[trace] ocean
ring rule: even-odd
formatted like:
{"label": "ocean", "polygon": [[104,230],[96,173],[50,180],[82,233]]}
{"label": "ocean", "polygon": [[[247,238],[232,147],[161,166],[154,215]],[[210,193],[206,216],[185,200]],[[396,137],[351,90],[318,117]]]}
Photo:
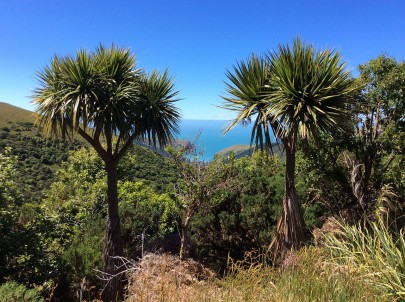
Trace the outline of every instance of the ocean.
{"label": "ocean", "polygon": [[252,125],[244,126],[238,125],[226,134],[222,134],[222,132],[230,122],[225,120],[182,120],[180,124],[180,132],[176,139],[184,139],[194,143],[199,133],[200,133],[196,144],[198,152],[202,152],[201,160],[205,161],[209,161],[213,159],[216,153],[226,148],[236,145],[242,145],[240,144],[249,145],[250,143]]}

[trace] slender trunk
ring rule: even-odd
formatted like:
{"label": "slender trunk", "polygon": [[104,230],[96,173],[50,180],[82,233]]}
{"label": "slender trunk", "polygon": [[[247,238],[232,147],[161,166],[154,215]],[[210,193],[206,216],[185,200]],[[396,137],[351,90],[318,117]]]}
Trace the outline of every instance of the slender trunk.
{"label": "slender trunk", "polygon": [[123,256],[123,247],[121,235],[120,222],[118,207],[117,173],[117,164],[113,162],[106,162],[107,180],[107,190],[108,212],[107,224],[104,242],[103,259],[104,257],[104,271],[109,279],[106,283],[102,295],[102,300],[105,302],[114,302],[123,300],[124,276],[121,274],[122,270],[121,268],[122,262],[119,257]]}
{"label": "slender trunk", "polygon": [[187,216],[187,217],[183,225],[182,226],[181,243],[180,252],[180,260],[183,260],[187,258],[188,257],[189,237],[189,228],[190,216]]}
{"label": "slender trunk", "polygon": [[304,232],[304,223],[303,214],[300,202],[295,189],[295,155],[296,151],[288,146],[285,146],[286,159],[285,182],[285,193],[283,199],[281,216],[278,221],[275,236],[270,246],[274,253],[274,258],[276,262],[282,261],[287,251],[294,249],[298,249],[302,246],[305,239]]}

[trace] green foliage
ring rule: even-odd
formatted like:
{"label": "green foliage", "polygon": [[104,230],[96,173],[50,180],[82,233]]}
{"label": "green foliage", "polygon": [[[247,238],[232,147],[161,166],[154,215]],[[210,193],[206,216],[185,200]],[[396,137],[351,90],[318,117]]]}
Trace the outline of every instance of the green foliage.
{"label": "green foliage", "polygon": [[84,278],[93,285],[99,284],[100,282],[96,277],[96,270],[102,270],[102,242],[105,225],[105,219],[103,219],[98,215],[91,220],[87,221],[80,229],[76,229],[69,239],[64,251],[62,258],[66,264],[66,270],[64,274],[69,280],[70,286],[77,290],[80,283]]}
{"label": "green foliage", "polygon": [[11,148],[6,148],[4,154],[0,152],[0,208],[3,210],[10,206],[12,206],[12,202],[15,201],[16,193],[16,186],[15,181],[16,177],[16,170],[15,170],[17,159],[15,156],[10,156]]}
{"label": "green foliage", "polygon": [[347,69],[346,64],[341,62],[341,57],[338,52],[328,49],[316,51],[313,45],[306,44],[298,38],[293,41],[293,45],[279,45],[277,52],[270,52],[267,58],[269,62],[269,88],[264,101],[268,103],[269,115],[279,123],[278,136],[287,139],[292,146],[300,139],[308,140],[320,133],[333,133],[341,126],[339,122],[348,117],[347,104],[351,103],[356,88],[353,84],[350,73]]}
{"label": "green foliage", "polygon": [[341,229],[338,233],[326,237],[325,245],[337,267],[342,266],[347,270],[351,270],[361,275],[364,280],[371,285],[382,289],[388,297],[396,301],[405,299],[405,243],[404,230],[402,229],[397,233],[392,233],[382,220],[377,220],[377,222],[373,222],[365,228],[359,225],[351,226],[339,223],[338,224]]}
{"label": "green foliage", "polygon": [[[225,158],[217,158],[212,162],[208,164],[208,175],[206,184],[210,192],[210,200],[208,205],[203,207],[197,213],[191,225],[191,233],[198,256],[204,259],[209,258],[213,265],[218,265],[223,268],[227,261],[228,256],[239,259],[247,252],[253,249],[266,251],[273,237],[278,216],[281,211],[280,201],[284,198],[284,168],[285,163],[280,161],[277,156],[268,156],[264,153],[258,152],[251,157],[244,157],[237,159],[232,156]],[[305,221],[310,228],[320,225],[319,214],[323,210],[316,204],[309,203],[303,205]],[[297,180],[297,192],[302,198],[307,194],[308,188],[303,175],[298,175]]]}
{"label": "green foliage", "polygon": [[62,268],[62,262],[60,262],[62,233],[58,227],[53,221],[44,216],[37,205],[28,203],[20,203],[18,188],[16,184],[17,178],[16,170],[17,160],[14,156],[0,154],[0,177],[3,181],[0,182],[1,201],[0,218],[0,281],[11,279],[26,284],[33,284],[40,285],[50,279],[57,280]]}
{"label": "green foliage", "polygon": [[91,151],[87,148],[83,148],[70,154],[67,162],[62,164],[62,168],[57,171],[55,182],[51,185],[46,198],[43,202],[42,206],[49,215],[56,216],[63,221],[68,221],[72,219],[75,221],[83,217],[89,217],[93,214],[99,213],[103,208],[105,204],[106,190],[106,174],[101,160],[97,155],[95,151]]}
{"label": "green foliage", "polygon": [[343,154],[347,149],[352,150],[353,146],[353,132],[351,127],[347,126],[347,131],[343,132],[338,132],[333,138],[323,134],[318,137],[318,141],[302,145],[301,151],[297,153],[297,173],[303,186],[307,189],[302,199],[304,206],[309,203],[314,204],[321,209],[321,215],[325,216],[332,215],[338,215],[349,208],[354,213],[358,210],[356,206],[356,200],[350,185],[350,175],[343,160]]}
{"label": "green foliage", "polygon": [[37,290],[33,289],[29,289],[24,286],[13,281],[10,281],[5,283],[0,286],[0,302],[43,302],[45,301],[41,295]]}
{"label": "green foliage", "polygon": [[365,64],[359,66],[360,75],[358,81],[363,84],[362,99],[365,103],[361,104],[370,109],[380,103],[381,108],[386,114],[380,117],[387,121],[391,121],[402,127],[404,126],[403,113],[405,109],[403,100],[404,96],[403,88],[405,84],[405,62],[396,60],[388,55],[383,54],[369,61]]}
{"label": "green foliage", "polygon": [[173,191],[173,185],[177,180],[176,168],[173,161],[154,152],[144,147],[138,146],[133,146],[118,167],[119,179],[137,182],[140,181],[149,186],[152,187],[159,192],[169,192]]}
{"label": "green foliage", "polygon": [[236,258],[241,257],[244,252],[254,249],[265,250],[271,239],[272,234],[280,208],[280,203],[284,190],[284,180],[280,172],[281,165],[276,157],[267,157],[259,153],[251,157],[245,157],[238,159],[229,156],[228,161],[217,159],[210,163],[208,168],[210,176],[207,181],[207,185],[211,192],[210,204],[199,211],[191,225],[192,237],[197,247],[197,251],[201,257],[212,257],[224,265],[229,255]]}
{"label": "green foliage", "polygon": [[153,191],[153,189],[140,182],[131,182],[127,181],[119,184],[120,214],[122,225],[122,235],[127,249],[126,256],[133,258],[142,256],[142,252],[153,251],[161,247],[162,241],[166,235],[171,234],[177,231],[177,226],[180,222],[180,215],[178,205],[173,197],[167,194],[159,194]]}
{"label": "green foliage", "polygon": [[359,103],[355,109],[359,112],[356,117],[358,127],[354,138],[355,144],[351,158],[362,166],[358,172],[362,174],[359,178],[360,194],[356,194],[363,204],[373,204],[383,185],[390,183],[403,200],[405,178],[402,172],[405,167],[404,155],[405,125],[403,117],[405,93],[403,88],[405,84],[405,64],[385,55],[381,55],[359,67],[360,75],[357,81],[362,84],[364,88],[359,96]]}
{"label": "green foliage", "polygon": [[353,105],[354,118],[343,124],[345,132],[336,132],[333,139],[324,135],[320,135],[317,141],[301,146],[302,153],[298,154],[297,165],[298,174],[302,174],[309,190],[306,201],[317,203],[322,207],[325,214],[335,214],[342,215],[346,218],[356,219],[362,215],[373,215],[378,197],[385,185],[389,185],[400,200],[404,200],[405,185],[404,164],[404,148],[405,134],[403,120],[399,112],[403,112],[404,94],[402,88],[405,82],[405,64],[387,56],[383,55],[360,66],[360,75],[356,82],[363,88],[357,98],[358,102]]}
{"label": "green foliage", "polygon": [[[63,213],[67,215],[72,212],[77,217],[101,213],[105,214],[106,188],[106,174],[103,163],[94,150],[86,148],[71,152],[67,162],[62,164],[62,167],[56,173],[56,180],[51,186],[43,205],[47,212],[51,215],[53,210],[57,211],[59,216]],[[176,178],[175,170],[171,161],[143,147],[134,146],[124,158],[118,167],[118,177],[123,182],[143,182],[146,186],[150,186],[158,192],[167,191]]]}
{"label": "green foliage", "polygon": [[[74,150],[79,148],[80,144],[77,140],[69,143],[58,140],[51,140],[29,133],[34,130],[33,124],[26,125],[31,130],[28,134],[20,131],[15,131],[16,128],[11,131],[0,130],[0,154],[9,147],[11,148],[10,155],[15,156],[18,162],[15,166],[15,173],[19,176],[15,177],[15,181],[21,195],[21,199],[25,202],[39,202],[44,195],[44,191],[48,188],[54,177],[54,172],[61,163],[67,159],[69,150]],[[22,127],[21,125],[13,124],[16,127]]]}
{"label": "green foliage", "polygon": [[20,223],[18,217],[18,211],[0,216],[0,229],[2,233],[0,252],[1,258],[0,264],[1,268],[0,279],[10,278],[25,284],[35,284],[40,285],[49,279],[57,280],[60,274],[63,269],[63,265],[60,258],[62,251],[61,240],[62,232],[54,222],[45,217],[38,211],[34,220],[24,224]]}

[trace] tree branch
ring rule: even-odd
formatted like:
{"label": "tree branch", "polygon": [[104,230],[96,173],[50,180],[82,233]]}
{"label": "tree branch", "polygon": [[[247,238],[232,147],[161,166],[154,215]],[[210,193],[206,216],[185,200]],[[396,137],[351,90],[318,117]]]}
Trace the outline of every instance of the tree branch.
{"label": "tree branch", "polygon": [[136,132],[135,134],[134,132],[128,139],[125,143],[124,145],[115,156],[114,155],[116,161],[118,161],[124,156],[126,152],[133,144],[133,142],[137,136]]}
{"label": "tree branch", "polygon": [[107,153],[108,155],[112,155],[113,154],[112,149],[112,135],[110,127],[108,127],[105,132],[106,141],[107,145]]}
{"label": "tree branch", "polygon": [[105,151],[100,143],[100,141],[93,138],[82,129],[79,126],[77,129],[79,135],[83,137],[96,151],[103,160],[105,161],[108,159],[108,155],[106,151]]}
{"label": "tree branch", "polygon": [[96,127],[94,134],[94,139],[95,141],[99,141],[100,136],[101,132],[101,127],[97,126]]}
{"label": "tree branch", "polygon": [[115,145],[114,151],[114,155],[112,155],[116,158],[117,155],[119,151],[119,145],[121,141],[122,137],[121,132],[120,135],[119,135]]}

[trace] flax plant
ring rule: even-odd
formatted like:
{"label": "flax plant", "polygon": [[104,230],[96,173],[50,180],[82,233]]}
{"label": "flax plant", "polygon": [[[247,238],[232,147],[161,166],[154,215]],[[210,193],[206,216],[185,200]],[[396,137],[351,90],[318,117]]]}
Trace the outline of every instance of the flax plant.
{"label": "flax plant", "polygon": [[371,285],[381,288],[385,293],[389,297],[396,301],[405,300],[405,245],[404,228],[401,229],[398,234],[392,234],[387,226],[381,218],[375,222],[371,222],[366,228],[360,225],[351,226],[337,222],[340,226],[341,230],[336,236],[327,236],[325,239],[325,247],[330,253],[333,262],[350,270],[355,270],[361,273],[365,281]]}

